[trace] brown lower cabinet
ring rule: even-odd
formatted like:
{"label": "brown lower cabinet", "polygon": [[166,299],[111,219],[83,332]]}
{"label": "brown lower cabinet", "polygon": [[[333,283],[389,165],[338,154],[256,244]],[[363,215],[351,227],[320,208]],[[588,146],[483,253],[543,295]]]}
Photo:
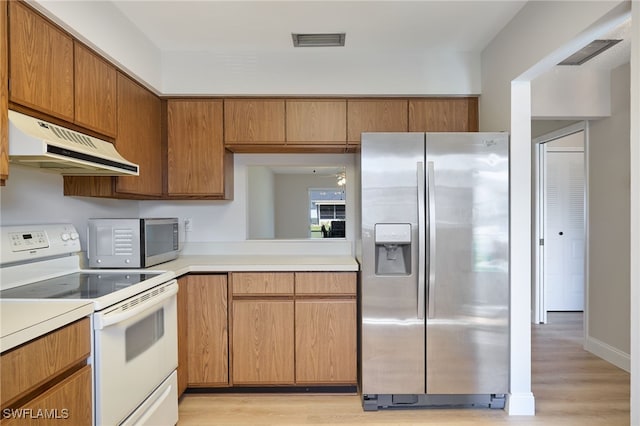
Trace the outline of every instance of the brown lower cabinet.
{"label": "brown lower cabinet", "polygon": [[310,299],[295,301],[295,357],[296,361],[295,374],[297,384],[351,384],[356,382],[356,328],[356,299]]}
{"label": "brown lower cabinet", "polygon": [[232,347],[231,352],[233,385],[253,385],[258,386],[281,385],[344,385],[355,384],[357,380],[356,358],[357,354],[356,272],[295,272],[231,273],[232,290]]}
{"label": "brown lower cabinet", "polygon": [[179,279],[178,306],[178,363],[178,381],[179,395],[188,387],[223,387],[229,385],[228,362],[227,281],[227,274],[196,274],[185,276]]}
{"label": "brown lower cabinet", "polygon": [[[41,425],[58,424],[91,425],[93,409],[92,402],[92,370],[86,359],[90,356],[91,339],[89,318],[85,318],[3,353],[0,358],[0,397],[3,420],[2,425]],[[47,414],[48,417],[38,417],[38,413]]]}
{"label": "brown lower cabinet", "polygon": [[232,343],[233,385],[294,385],[294,325],[292,320],[294,313],[294,300],[266,299],[262,300],[233,300]]}
{"label": "brown lower cabinet", "polygon": [[226,274],[190,274],[179,278],[178,309],[178,384],[180,396],[186,388],[296,386],[322,386],[355,385],[357,381],[357,325],[356,272],[233,272]]}

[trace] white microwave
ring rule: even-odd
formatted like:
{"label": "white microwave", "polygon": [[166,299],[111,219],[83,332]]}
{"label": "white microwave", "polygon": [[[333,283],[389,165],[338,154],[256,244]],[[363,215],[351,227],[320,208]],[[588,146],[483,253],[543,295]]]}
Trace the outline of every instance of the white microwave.
{"label": "white microwave", "polygon": [[179,222],[177,218],[96,218],[88,220],[87,243],[87,254],[90,268],[144,268],[171,260],[176,259],[179,253]]}

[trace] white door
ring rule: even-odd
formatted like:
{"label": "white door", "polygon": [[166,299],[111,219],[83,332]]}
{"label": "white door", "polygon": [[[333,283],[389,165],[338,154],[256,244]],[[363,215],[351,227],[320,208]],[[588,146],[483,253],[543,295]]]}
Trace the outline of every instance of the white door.
{"label": "white door", "polygon": [[545,164],[544,235],[544,288],[546,311],[584,311],[584,239],[585,235],[584,224],[584,153],[580,151],[547,151]]}

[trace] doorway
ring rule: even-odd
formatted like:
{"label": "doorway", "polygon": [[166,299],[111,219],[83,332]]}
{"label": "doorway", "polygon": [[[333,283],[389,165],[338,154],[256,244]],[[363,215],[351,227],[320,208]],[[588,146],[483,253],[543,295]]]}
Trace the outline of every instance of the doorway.
{"label": "doorway", "polygon": [[551,311],[585,311],[585,282],[586,235],[585,168],[584,152],[586,131],[584,123],[578,123],[548,134],[534,140],[537,152],[536,179],[536,232],[537,236],[535,302],[534,323],[548,323],[547,313]]}

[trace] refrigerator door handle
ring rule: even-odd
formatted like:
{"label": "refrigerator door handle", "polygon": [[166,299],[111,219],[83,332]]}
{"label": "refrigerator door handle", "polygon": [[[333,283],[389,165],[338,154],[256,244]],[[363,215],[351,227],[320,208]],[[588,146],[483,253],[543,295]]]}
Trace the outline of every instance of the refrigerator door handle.
{"label": "refrigerator door handle", "polygon": [[427,289],[428,293],[428,307],[427,316],[430,319],[435,317],[435,296],[436,274],[436,266],[435,262],[436,256],[436,236],[435,201],[435,179],[434,162],[427,162],[428,172],[428,215],[427,219],[429,224],[429,245],[428,256],[429,260],[428,285]]}
{"label": "refrigerator door handle", "polygon": [[417,185],[418,207],[418,268],[417,299],[417,319],[424,319],[425,315],[425,300],[426,258],[425,254],[426,242],[425,200],[425,171],[423,162],[417,162]]}

